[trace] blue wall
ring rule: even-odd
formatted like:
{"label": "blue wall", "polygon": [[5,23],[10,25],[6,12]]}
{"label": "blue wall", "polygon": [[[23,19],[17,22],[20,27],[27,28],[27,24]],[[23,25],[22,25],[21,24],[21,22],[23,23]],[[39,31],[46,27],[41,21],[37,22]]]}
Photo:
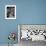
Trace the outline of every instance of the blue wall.
{"label": "blue wall", "polygon": [[[8,39],[7,39],[9,32],[16,32],[16,35],[18,31],[17,28],[17,24],[46,24],[46,0],[8,0],[10,1],[6,0],[0,0],[0,45],[2,43],[6,43],[7,44],[8,43]],[[16,7],[16,20],[6,20],[5,17],[5,5],[9,5],[7,4],[11,5],[9,4],[14,5],[15,3]],[[17,40],[16,38],[16,42],[17,44]]]}

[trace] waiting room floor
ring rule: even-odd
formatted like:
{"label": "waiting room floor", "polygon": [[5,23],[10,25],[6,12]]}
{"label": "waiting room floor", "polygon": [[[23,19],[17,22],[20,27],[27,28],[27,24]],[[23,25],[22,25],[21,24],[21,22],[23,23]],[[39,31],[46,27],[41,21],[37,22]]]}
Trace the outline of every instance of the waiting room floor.
{"label": "waiting room floor", "polygon": [[21,40],[20,42],[20,46],[46,46],[46,42],[44,41],[36,41],[26,40],[28,41],[24,40]]}

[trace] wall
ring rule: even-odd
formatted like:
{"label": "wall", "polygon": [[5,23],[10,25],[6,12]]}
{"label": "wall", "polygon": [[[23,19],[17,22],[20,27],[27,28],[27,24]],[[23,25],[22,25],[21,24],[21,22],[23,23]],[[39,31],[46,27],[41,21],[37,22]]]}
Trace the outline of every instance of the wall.
{"label": "wall", "polygon": [[[0,0],[0,44],[7,44],[8,42],[7,35],[8,37],[9,32],[14,32],[12,31],[16,32],[16,35],[18,31],[17,28],[17,24],[46,24],[46,0]],[[5,17],[5,5],[7,5],[8,4],[15,4],[16,6],[16,20],[6,20]],[[17,39],[16,42],[17,44]]]}

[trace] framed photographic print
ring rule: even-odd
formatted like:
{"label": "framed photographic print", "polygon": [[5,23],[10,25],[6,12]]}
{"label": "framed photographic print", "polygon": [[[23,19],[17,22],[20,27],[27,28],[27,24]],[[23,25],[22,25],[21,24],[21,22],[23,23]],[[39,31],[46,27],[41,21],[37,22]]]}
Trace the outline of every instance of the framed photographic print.
{"label": "framed photographic print", "polygon": [[16,19],[16,5],[5,5],[5,19]]}

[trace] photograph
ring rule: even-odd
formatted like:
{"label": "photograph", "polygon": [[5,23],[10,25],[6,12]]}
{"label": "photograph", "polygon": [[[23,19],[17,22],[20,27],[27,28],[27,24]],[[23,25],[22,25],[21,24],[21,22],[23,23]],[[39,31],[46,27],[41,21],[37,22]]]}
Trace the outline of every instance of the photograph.
{"label": "photograph", "polygon": [[16,19],[16,5],[5,5],[5,19]]}

